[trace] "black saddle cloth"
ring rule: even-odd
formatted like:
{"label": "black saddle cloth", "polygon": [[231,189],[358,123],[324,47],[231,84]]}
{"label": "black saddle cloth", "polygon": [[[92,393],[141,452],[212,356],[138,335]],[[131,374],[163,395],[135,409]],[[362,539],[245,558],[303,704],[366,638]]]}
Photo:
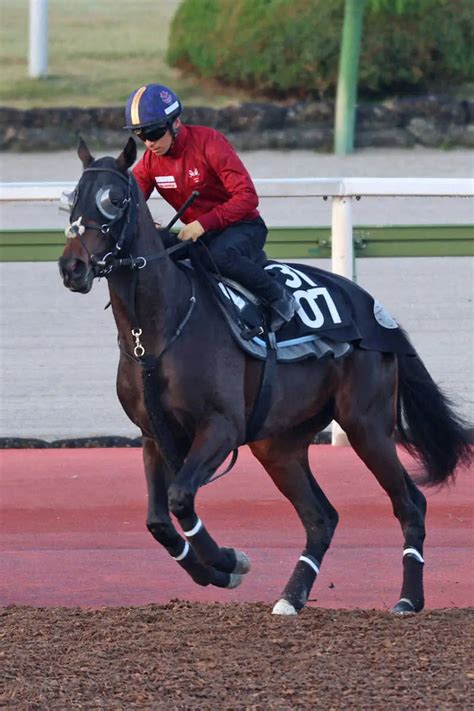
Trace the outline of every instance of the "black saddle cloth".
{"label": "black saddle cloth", "polygon": [[[333,345],[350,343],[364,349],[390,353],[416,355],[415,351],[402,329],[378,301],[358,285],[345,278],[317,268],[299,264],[267,261],[265,269],[291,292],[299,304],[299,308],[291,322],[285,325],[276,333],[278,350],[287,349],[288,357],[279,359],[294,360],[290,353],[301,346],[320,341]],[[220,304],[226,310],[227,319],[233,322],[236,328],[241,327],[243,321],[252,333],[265,326],[267,314],[265,307],[253,296],[240,286],[226,279],[221,281],[216,279],[215,288]],[[257,332],[250,342],[260,346],[266,343]],[[334,356],[341,352],[336,347]]]}

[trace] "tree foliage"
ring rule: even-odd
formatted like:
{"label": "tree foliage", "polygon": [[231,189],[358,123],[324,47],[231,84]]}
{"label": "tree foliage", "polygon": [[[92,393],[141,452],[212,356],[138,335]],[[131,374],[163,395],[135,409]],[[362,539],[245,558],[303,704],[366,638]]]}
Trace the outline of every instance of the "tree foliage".
{"label": "tree foliage", "polygon": [[[244,87],[259,93],[281,97],[334,95],[336,84],[345,0],[200,0],[183,0],[173,21],[168,57],[170,63],[203,78],[219,80],[229,86]],[[472,5],[470,0],[367,0],[360,65],[360,93],[377,95],[402,91],[423,91],[473,80],[474,72]]]}

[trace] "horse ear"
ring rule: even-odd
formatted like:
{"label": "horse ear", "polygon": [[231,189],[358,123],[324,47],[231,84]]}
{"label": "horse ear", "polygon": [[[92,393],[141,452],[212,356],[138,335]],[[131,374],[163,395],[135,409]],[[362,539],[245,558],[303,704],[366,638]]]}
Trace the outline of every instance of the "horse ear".
{"label": "horse ear", "polygon": [[117,159],[117,163],[119,168],[122,172],[125,172],[132,166],[136,159],[137,155],[137,148],[134,139],[130,137],[124,149]]}
{"label": "horse ear", "polygon": [[84,170],[92,163],[94,159],[89,150],[84,140],[81,137],[78,148],[78,155],[83,165]]}

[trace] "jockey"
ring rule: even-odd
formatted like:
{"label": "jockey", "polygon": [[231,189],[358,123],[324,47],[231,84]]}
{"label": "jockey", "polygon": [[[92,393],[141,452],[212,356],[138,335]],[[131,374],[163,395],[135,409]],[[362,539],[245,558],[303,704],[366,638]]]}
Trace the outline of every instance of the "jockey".
{"label": "jockey", "polygon": [[182,219],[185,224],[177,236],[181,240],[203,240],[221,274],[237,281],[263,299],[272,309],[271,327],[274,331],[292,318],[297,306],[294,297],[257,263],[264,256],[263,249],[267,235],[267,228],[257,209],[258,199],[252,179],[232,146],[220,132],[209,127],[185,125],[181,120],[182,105],[175,93],[167,87],[157,84],[148,84],[132,92],[126,106],[126,128],[145,143],[146,151],[132,171],[147,201],[155,188],[165,200],[177,210],[195,189],[199,195],[186,211]]}

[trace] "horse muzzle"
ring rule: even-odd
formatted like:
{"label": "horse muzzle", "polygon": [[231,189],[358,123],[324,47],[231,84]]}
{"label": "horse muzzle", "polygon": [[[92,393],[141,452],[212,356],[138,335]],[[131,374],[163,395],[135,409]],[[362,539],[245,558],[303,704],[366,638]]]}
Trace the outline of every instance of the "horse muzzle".
{"label": "horse muzzle", "polygon": [[92,268],[83,261],[74,257],[63,257],[59,258],[58,263],[60,274],[63,280],[64,285],[70,290],[74,292],[87,293],[91,290],[94,277],[94,272]]}

